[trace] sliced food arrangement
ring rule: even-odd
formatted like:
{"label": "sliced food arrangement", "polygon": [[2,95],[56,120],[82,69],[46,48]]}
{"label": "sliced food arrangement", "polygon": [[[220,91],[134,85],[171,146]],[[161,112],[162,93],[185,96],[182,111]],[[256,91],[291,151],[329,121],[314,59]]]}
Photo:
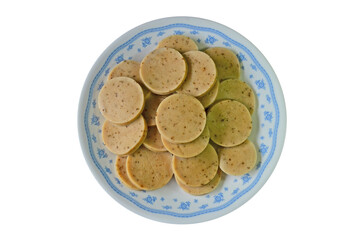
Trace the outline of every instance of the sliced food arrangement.
{"label": "sliced food arrangement", "polygon": [[171,35],[161,40],[156,47],[139,62],[131,60],[123,60],[110,71],[107,81],[102,88],[98,96],[99,109],[105,120],[102,129],[103,142],[109,151],[115,154],[115,169],[124,186],[132,190],[154,190],[164,187],[174,177],[178,186],[187,193],[195,196],[207,194],[215,190],[222,183],[223,175],[241,176],[251,171],[257,164],[257,156],[254,144],[249,138],[253,127],[252,116],[255,109],[255,96],[252,88],[245,82],[241,80],[241,65],[236,54],[228,48],[216,47],[200,50],[196,42],[189,37],[181,35]]}

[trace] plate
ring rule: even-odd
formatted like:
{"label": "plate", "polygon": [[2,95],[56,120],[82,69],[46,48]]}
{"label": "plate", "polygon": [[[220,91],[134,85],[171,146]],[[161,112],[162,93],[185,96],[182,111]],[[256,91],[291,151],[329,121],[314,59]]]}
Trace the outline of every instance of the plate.
{"label": "plate", "polygon": [[[94,176],[109,195],[122,205],[131,211],[147,218],[161,222],[174,223],[194,223],[206,221],[220,217],[240,207],[251,198],[265,183],[272,173],[279,159],[284,142],[286,127],[286,112],[283,94],[276,75],[268,62],[258,49],[244,37],[235,31],[223,25],[209,20],[191,17],[169,17],[148,22],[129,31],[118,38],[105,50],[97,60],[86,78],[79,103],[78,120],[79,137],[84,156],[89,167]],[[142,61],[143,57],[153,50],[161,39],[174,34],[180,34],[188,36],[197,42],[200,50],[210,47],[225,47],[234,51],[242,64],[242,80],[246,81],[253,89],[256,95],[256,107],[253,117],[253,129],[249,139],[254,142],[257,148],[259,162],[254,170],[242,176],[224,176],[218,187],[212,193],[202,196],[192,196],[181,190],[173,178],[164,188],[153,191],[133,191],[122,185],[115,170],[115,155],[108,151],[102,142],[101,131],[104,119],[101,115],[97,105],[97,95],[104,84],[111,69],[117,64],[124,60],[131,59],[137,61]]]}

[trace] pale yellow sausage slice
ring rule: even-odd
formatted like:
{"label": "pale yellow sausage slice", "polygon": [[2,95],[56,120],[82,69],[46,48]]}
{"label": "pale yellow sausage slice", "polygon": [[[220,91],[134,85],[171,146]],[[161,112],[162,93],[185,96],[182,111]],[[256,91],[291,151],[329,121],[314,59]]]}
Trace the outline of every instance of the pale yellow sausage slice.
{"label": "pale yellow sausage slice", "polygon": [[157,47],[158,48],[166,47],[175,49],[181,53],[182,53],[193,50],[198,50],[198,47],[194,41],[190,38],[186,36],[182,35],[172,35],[168,37],[167,37],[160,41]]}
{"label": "pale yellow sausage slice", "polygon": [[172,159],[172,155],[167,152],[153,152],[142,146],[136,151],[132,154],[128,156],[126,165],[127,169],[127,173],[130,179],[134,185],[141,189],[146,190],[153,190],[158,189],[164,186],[169,182],[173,175],[171,164]]}
{"label": "pale yellow sausage slice", "polygon": [[142,114],[146,120],[148,126],[155,126],[156,124],[155,118],[156,116],[156,112],[159,105],[166,97],[167,96],[164,96],[156,95],[152,93],[146,98],[145,102],[145,106]]}
{"label": "pale yellow sausage slice", "polygon": [[174,174],[182,184],[193,187],[197,187],[205,185],[211,181],[215,176],[217,172],[218,168],[218,156],[214,148],[209,144],[204,151],[200,154],[194,157],[190,158],[182,158],[175,156],[173,156],[172,166]]}
{"label": "pale yellow sausage slice", "polygon": [[217,69],[218,75],[218,79],[222,80],[224,79],[235,78],[239,78],[240,76],[240,64],[238,59],[235,53],[234,53],[230,50],[226,48],[220,47],[215,47],[213,48],[209,48],[205,50],[205,54],[206,53],[212,58],[215,63]]}
{"label": "pale yellow sausage slice", "polygon": [[116,159],[116,169],[118,176],[123,184],[127,187],[134,190],[141,190],[133,184],[130,180],[127,174],[126,167],[126,161],[128,156],[120,156],[118,155]]}
{"label": "pale yellow sausage slice", "polygon": [[128,77],[133,79],[140,84],[144,92],[145,97],[149,95],[150,91],[145,87],[140,77],[139,73],[140,67],[140,63],[136,61],[130,60],[124,60],[115,66],[109,74],[108,76],[108,80],[113,78],[120,77]]}
{"label": "pale yellow sausage slice", "polygon": [[219,169],[217,172],[217,173],[213,179],[208,183],[205,185],[198,187],[191,187],[184,184],[176,177],[175,176],[176,181],[181,188],[186,192],[192,195],[198,196],[206,194],[211,192],[216,189],[220,182],[221,181],[222,171]]}
{"label": "pale yellow sausage slice", "polygon": [[146,137],[147,133],[147,126],[145,121],[142,115],[138,119],[127,125],[123,125],[115,124],[107,120],[103,123],[102,134],[103,141],[105,145],[112,153],[120,155],[126,155],[131,153],[135,151],[142,144]]}
{"label": "pale yellow sausage slice", "polygon": [[221,170],[227,174],[231,175],[238,176],[245,174],[251,171],[255,167],[257,160],[257,155],[256,150],[254,145],[251,141],[247,140],[241,144],[237,146],[228,148],[220,148],[218,152],[219,153],[220,165]]}
{"label": "pale yellow sausage slice", "polygon": [[213,142],[221,146],[228,147],[236,146],[240,144],[246,140],[250,134],[252,129],[252,121],[251,116],[247,108],[241,103],[237,101],[231,100],[224,100],[213,105],[209,110],[207,116],[207,124],[209,128],[210,132],[210,137]]}
{"label": "pale yellow sausage slice", "polygon": [[205,54],[204,52],[198,51],[190,51],[183,54],[185,58],[188,65],[188,73],[185,81],[178,90],[178,92],[188,94],[193,96],[198,97],[205,95],[214,85],[216,81],[216,68],[215,64],[209,55]]}
{"label": "pale yellow sausage slice", "polygon": [[204,130],[200,136],[193,141],[188,143],[172,143],[161,137],[163,144],[164,147],[170,152],[175,155],[179,157],[188,158],[193,157],[199,154],[204,151],[204,150],[207,146],[209,142],[210,136],[210,134],[207,126],[205,126]]}
{"label": "pale yellow sausage slice", "polygon": [[247,107],[251,115],[254,111],[255,107],[255,96],[253,91],[250,86],[246,83],[238,79],[227,79],[229,80],[222,81],[220,84],[218,93],[216,98],[216,102],[227,99],[239,101]]}
{"label": "pale yellow sausage slice", "polygon": [[108,80],[113,78],[120,77],[128,77],[133,79],[139,83],[142,83],[139,73],[140,65],[140,63],[132,60],[124,60],[115,66],[111,71],[108,76]]}
{"label": "pale yellow sausage slice", "polygon": [[206,95],[199,97],[198,96],[198,100],[202,103],[202,105],[206,108],[213,104],[215,101],[218,94],[219,88],[219,86],[220,84],[218,79],[213,87],[212,87],[210,91],[206,93]]}
{"label": "pale yellow sausage slice", "polygon": [[141,86],[134,80],[130,78],[126,77],[118,77],[109,80],[105,83],[100,92],[98,98],[98,102],[100,111],[105,118],[110,121],[118,124],[125,125],[131,122],[139,117],[143,110],[144,106],[144,95]]}
{"label": "pale yellow sausage slice", "polygon": [[183,94],[174,94],[164,99],[160,104],[157,110],[156,125],[160,133],[164,139],[173,143],[183,143],[190,142],[194,140],[201,135],[204,129],[206,122],[206,114],[204,108],[200,102],[195,98],[189,95]]}
{"label": "pale yellow sausage slice", "polygon": [[160,152],[167,151],[163,144],[162,139],[161,141],[161,136],[156,126],[151,126],[153,127],[149,127],[148,130],[147,136],[144,142],[143,143],[144,146],[150,150],[156,152]]}
{"label": "pale yellow sausage slice", "polygon": [[160,48],[155,50],[150,53],[142,60],[140,68],[140,75],[143,82],[148,89],[152,92],[156,94],[163,95],[167,95],[173,92],[178,88],[179,88],[185,79],[187,74],[187,66],[186,62],[184,58],[179,52],[174,49],[170,48]]}

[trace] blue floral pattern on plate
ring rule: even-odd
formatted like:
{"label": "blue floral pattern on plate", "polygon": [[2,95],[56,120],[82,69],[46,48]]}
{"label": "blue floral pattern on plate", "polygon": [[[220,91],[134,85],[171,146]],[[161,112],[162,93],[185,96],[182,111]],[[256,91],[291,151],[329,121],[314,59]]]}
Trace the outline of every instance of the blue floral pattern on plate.
{"label": "blue floral pattern on plate", "polygon": [[[209,26],[205,26],[205,22],[197,25],[198,19],[194,19],[196,24],[184,23],[180,17],[175,23],[165,24],[154,22],[148,28],[144,27],[129,38],[120,38],[113,44],[114,48],[98,63],[99,70],[87,78],[90,83],[83,96],[84,106],[80,109],[80,138],[89,165],[93,173],[104,188],[107,188],[112,197],[137,213],[155,220],[167,222],[180,223],[198,222],[208,220],[223,215],[241,205],[248,200],[253,189],[259,184],[263,185],[266,174],[270,175],[273,168],[266,173],[265,172],[270,162],[275,166],[279,156],[273,158],[277,145],[278,129],[280,125],[280,103],[284,107],[284,102],[278,102],[274,91],[276,79],[272,79],[259,60],[246,45],[238,39],[231,38],[224,32]],[[250,138],[255,144],[258,150],[258,164],[256,168],[244,176],[224,176],[219,186],[210,194],[203,196],[191,196],[181,190],[173,179],[168,185],[161,189],[153,191],[131,191],[122,185],[117,176],[114,164],[115,155],[107,150],[101,140],[102,127],[104,119],[98,109],[97,98],[99,91],[104,84],[111,69],[122,60],[129,59],[139,61],[155,47],[155,43],[170,35],[181,34],[193,38],[201,50],[208,47],[227,47],[235,52],[242,64],[242,79],[248,83],[255,91],[257,99],[256,111],[253,115],[253,129]],[[207,23],[212,26],[216,23]],[[286,119],[282,119],[284,125]],[[283,145],[284,136],[281,140]],[[85,138],[81,137],[83,133]]]}

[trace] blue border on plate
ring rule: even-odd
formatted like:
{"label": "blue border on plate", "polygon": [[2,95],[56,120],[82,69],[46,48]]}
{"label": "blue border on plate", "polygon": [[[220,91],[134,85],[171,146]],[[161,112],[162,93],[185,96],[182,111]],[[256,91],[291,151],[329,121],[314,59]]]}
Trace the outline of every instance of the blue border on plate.
{"label": "blue border on plate", "polygon": [[84,124],[87,137],[90,154],[94,163],[103,176],[110,187],[118,194],[131,202],[140,208],[151,213],[162,214],[182,218],[189,218],[208,213],[222,210],[229,206],[252,189],[259,181],[272,158],[276,147],[279,123],[279,108],[276,99],[272,82],[268,74],[248,48],[219,31],[212,28],[196,26],[188,24],[176,23],[160,27],[147,29],[140,32],[118,47],[109,55],[106,61],[93,80],[89,92],[93,92],[96,83],[98,79],[105,70],[113,57],[121,50],[133,42],[140,37],[148,33],[165,30],[177,27],[179,27],[213,33],[218,35],[238,47],[244,50],[249,56],[265,77],[269,85],[276,116],[273,136],[272,147],[267,158],[261,166],[257,176],[251,184],[245,189],[237,194],[230,200],[224,204],[217,207],[206,209],[191,213],[176,213],[176,212],[154,209],[147,207],[121,191],[112,183],[110,179],[97,160],[95,156],[91,141],[91,137],[88,122],[89,111],[92,99],[90,94],[88,94],[88,99],[84,117]]}

